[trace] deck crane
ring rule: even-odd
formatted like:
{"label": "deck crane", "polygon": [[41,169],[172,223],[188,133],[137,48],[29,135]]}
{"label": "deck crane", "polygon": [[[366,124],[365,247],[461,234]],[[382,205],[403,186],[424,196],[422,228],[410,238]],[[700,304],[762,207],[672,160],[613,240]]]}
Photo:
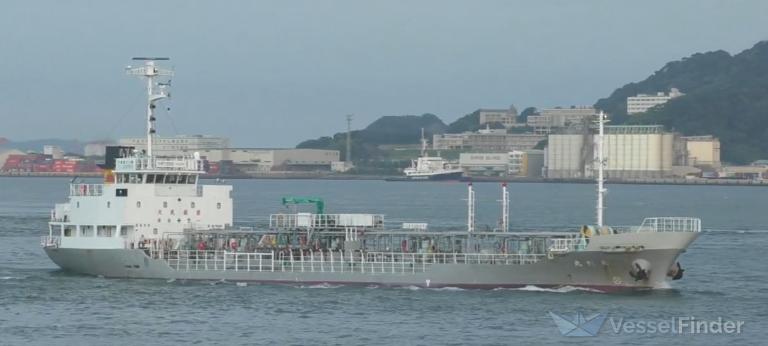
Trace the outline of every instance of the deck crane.
{"label": "deck crane", "polygon": [[314,204],[316,208],[316,214],[324,214],[324,210],[325,204],[322,198],[314,197],[289,196],[288,196],[282,198],[282,204],[285,206],[291,205],[308,204]]}

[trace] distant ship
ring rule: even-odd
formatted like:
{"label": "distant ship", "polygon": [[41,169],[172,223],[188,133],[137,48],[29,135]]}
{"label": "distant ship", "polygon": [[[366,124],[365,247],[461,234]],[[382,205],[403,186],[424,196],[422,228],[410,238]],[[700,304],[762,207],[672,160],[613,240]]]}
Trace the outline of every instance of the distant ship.
{"label": "distant ship", "polygon": [[403,170],[406,180],[459,180],[462,176],[462,170],[446,160],[439,156],[428,156],[427,143],[424,133],[424,129],[422,129],[421,142],[421,155],[416,159],[411,161],[411,166]]}
{"label": "distant ship", "polygon": [[399,227],[388,226],[380,214],[327,213],[323,199],[315,197],[285,197],[282,204],[315,204],[315,211],[274,214],[269,217],[269,226],[240,228],[233,227],[232,186],[222,184],[202,185],[199,178],[204,172],[200,154],[182,157],[161,157],[154,152],[156,102],[168,97],[169,83],[157,82],[158,78],[170,76],[173,72],[156,67],[155,63],[163,58],[139,58],[143,66],[130,68],[129,73],[147,79],[147,149],[111,148],[105,163],[105,182],[96,184],[70,183],[68,202],[56,204],[52,211],[47,235],[41,238],[41,246],[54,263],[67,271],[107,277],[254,282],[277,284],[344,284],[353,285],[482,288],[549,287],[582,287],[604,291],[665,288],[684,275],[678,258],[700,234],[701,221],[695,218],[679,217],[646,218],[639,227],[613,227],[603,224],[603,128],[604,114],[600,113],[597,158],[598,165],[596,224],[557,232],[547,230],[515,231],[509,229],[509,193],[506,185],[502,185],[500,228],[493,230],[478,230],[475,226],[475,193],[470,183],[467,188],[467,224],[464,230],[430,230],[427,223],[406,223]]}

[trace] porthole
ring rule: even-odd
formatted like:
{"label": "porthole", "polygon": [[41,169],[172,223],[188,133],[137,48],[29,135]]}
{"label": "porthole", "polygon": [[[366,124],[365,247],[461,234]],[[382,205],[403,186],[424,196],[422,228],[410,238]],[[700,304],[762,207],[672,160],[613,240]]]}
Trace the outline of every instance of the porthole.
{"label": "porthole", "polygon": [[196,213],[197,216],[200,216],[201,212],[200,210],[197,210]]}
{"label": "porthole", "polygon": [[195,208],[195,202],[191,202],[190,204],[191,208]]}
{"label": "porthole", "polygon": [[153,234],[156,235],[158,234],[158,232],[157,228],[154,228],[153,230]]}
{"label": "porthole", "polygon": [[141,202],[139,201],[136,202],[136,207],[139,208],[141,207]]}
{"label": "porthole", "polygon": [[111,203],[109,200],[106,205],[108,207],[106,208],[111,208]]}
{"label": "porthole", "polygon": [[168,206],[168,205],[167,201],[164,201],[163,204],[163,208],[167,208]]}
{"label": "porthole", "polygon": [[217,205],[217,209],[221,209],[221,202],[218,202]]}
{"label": "porthole", "polygon": [[76,201],[76,208],[79,208],[80,206],[79,200],[77,203]]}

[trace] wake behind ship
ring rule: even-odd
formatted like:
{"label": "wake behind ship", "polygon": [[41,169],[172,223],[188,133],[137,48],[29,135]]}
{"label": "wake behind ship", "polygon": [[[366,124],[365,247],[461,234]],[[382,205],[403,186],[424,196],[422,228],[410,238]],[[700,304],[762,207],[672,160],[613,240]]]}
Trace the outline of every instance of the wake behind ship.
{"label": "wake behind ship", "polygon": [[[147,151],[124,148],[113,149],[105,165],[105,182],[97,184],[71,183],[68,202],[55,205],[47,234],[40,242],[49,257],[64,270],[107,277],[247,281],[271,283],[327,283],[396,286],[491,288],[533,285],[542,287],[581,286],[605,291],[669,287],[669,282],[681,278],[684,273],[677,259],[700,233],[700,219],[673,217],[646,218],[638,227],[611,227],[603,224],[602,141],[598,145],[598,196],[596,225],[579,227],[569,232],[518,232],[509,230],[509,195],[506,186],[502,187],[502,223],[498,230],[483,232],[475,229],[475,193],[471,184],[467,188],[467,228],[461,231],[429,230],[427,223],[404,224],[400,229],[387,228],[382,214],[327,214],[321,198],[285,198],[282,203],[314,203],[317,208],[314,213],[271,214],[269,228],[233,228],[232,186],[222,184],[202,185],[199,178],[203,172],[203,162],[198,154],[187,157],[160,157],[153,154],[156,103],[168,97],[166,78],[173,72],[156,67],[157,58],[140,58],[144,66],[129,69],[129,73],[147,79]],[[602,140],[604,114],[598,122]]]}

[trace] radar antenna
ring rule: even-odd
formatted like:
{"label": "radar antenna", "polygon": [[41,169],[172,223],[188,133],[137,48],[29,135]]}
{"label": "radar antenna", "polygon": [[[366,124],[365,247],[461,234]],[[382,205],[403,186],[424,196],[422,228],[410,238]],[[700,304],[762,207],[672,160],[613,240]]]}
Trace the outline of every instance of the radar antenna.
{"label": "radar antenna", "polygon": [[[155,103],[163,99],[170,98],[169,86],[170,88],[170,77],[174,74],[172,70],[158,68],[155,63],[157,61],[167,61],[171,59],[164,57],[133,57],[132,61],[143,61],[145,65],[137,67],[128,66],[126,69],[126,74],[142,77],[147,79],[147,155],[152,156],[152,149],[156,131],[155,126],[156,117],[154,111],[156,107]],[[165,77],[160,80],[157,77]]]}

